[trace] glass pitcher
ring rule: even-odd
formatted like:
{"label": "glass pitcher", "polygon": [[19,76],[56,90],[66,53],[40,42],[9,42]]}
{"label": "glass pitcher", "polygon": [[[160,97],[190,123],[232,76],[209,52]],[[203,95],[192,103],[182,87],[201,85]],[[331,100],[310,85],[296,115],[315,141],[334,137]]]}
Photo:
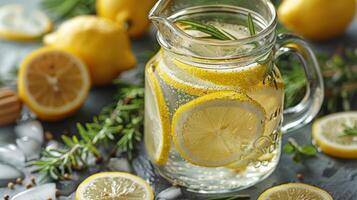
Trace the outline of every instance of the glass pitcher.
{"label": "glass pitcher", "polygon": [[[281,151],[282,132],[296,129],[310,122],[318,112],[323,100],[323,82],[317,61],[312,51],[301,38],[288,34],[276,35],[277,16],[273,4],[267,0],[160,0],[155,6],[149,16],[158,29],[157,39],[162,48],[148,63],[145,70],[146,78],[145,125],[145,142],[148,155],[160,174],[173,184],[185,187],[187,190],[199,193],[226,193],[238,191],[258,183],[270,175],[277,166]],[[307,93],[301,102],[296,106],[283,111],[284,95],[284,86],[283,79],[273,60],[286,53],[296,54],[301,61],[305,71],[307,83]],[[220,34],[226,35],[226,39],[217,39],[209,32],[213,29]],[[201,29],[202,24],[206,30]]]}

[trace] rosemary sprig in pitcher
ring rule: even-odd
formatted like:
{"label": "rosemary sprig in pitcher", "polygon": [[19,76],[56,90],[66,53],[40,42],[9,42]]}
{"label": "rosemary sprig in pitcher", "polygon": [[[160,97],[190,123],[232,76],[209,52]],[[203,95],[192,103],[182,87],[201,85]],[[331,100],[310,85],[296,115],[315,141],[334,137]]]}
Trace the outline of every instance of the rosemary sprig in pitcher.
{"label": "rosemary sprig in pitcher", "polygon": [[[224,30],[214,26],[210,24],[206,24],[191,20],[179,20],[175,22],[182,26],[183,30],[192,30],[199,31],[208,35],[209,36],[200,37],[203,38],[207,39],[226,40],[237,40],[237,38],[231,34]],[[257,61],[259,64],[268,66],[264,77],[264,82],[268,81],[274,84],[275,88],[277,88],[277,83],[276,79],[278,75],[275,71],[275,63],[274,61],[271,53],[269,53],[269,54],[265,59]],[[247,20],[247,27],[251,36],[252,36],[256,35],[256,31],[253,18],[251,14],[252,13],[248,13]]]}

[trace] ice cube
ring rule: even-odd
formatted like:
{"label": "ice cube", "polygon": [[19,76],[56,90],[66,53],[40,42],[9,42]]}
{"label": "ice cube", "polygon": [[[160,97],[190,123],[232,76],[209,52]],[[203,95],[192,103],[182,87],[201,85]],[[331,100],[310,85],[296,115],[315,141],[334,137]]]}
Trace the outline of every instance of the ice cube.
{"label": "ice cube", "polygon": [[16,166],[21,167],[23,167],[25,163],[25,155],[17,146],[12,144],[8,144],[7,146],[1,147],[0,148],[0,161],[6,163]]}
{"label": "ice cube", "polygon": [[35,159],[38,159],[40,156],[41,148],[41,144],[36,140],[32,139],[28,137],[23,137],[15,140],[19,148],[25,155],[27,161]]}
{"label": "ice cube", "polygon": [[108,163],[107,167],[111,170],[113,171],[130,172],[132,171],[130,164],[128,160],[124,158],[111,158]]}
{"label": "ice cube", "polygon": [[17,137],[20,138],[24,137],[28,137],[35,140],[41,144],[42,145],[44,141],[44,131],[42,125],[39,121],[35,120],[33,120],[29,121],[23,122],[15,126],[15,132]]}
{"label": "ice cube", "polygon": [[180,196],[181,196],[182,193],[180,188],[179,187],[175,187],[173,186],[171,187],[170,187],[160,192],[157,196],[157,200],[172,200],[176,199]]}
{"label": "ice cube", "polygon": [[9,183],[8,182],[16,180],[18,178],[23,178],[24,176],[24,174],[20,171],[14,167],[10,165],[4,163],[0,163],[0,186],[5,186]]}

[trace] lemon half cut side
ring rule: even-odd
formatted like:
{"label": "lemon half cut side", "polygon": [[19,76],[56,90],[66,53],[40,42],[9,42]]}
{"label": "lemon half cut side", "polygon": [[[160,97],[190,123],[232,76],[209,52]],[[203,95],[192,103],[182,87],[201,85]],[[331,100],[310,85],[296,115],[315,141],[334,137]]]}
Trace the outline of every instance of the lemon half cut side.
{"label": "lemon half cut side", "polygon": [[97,200],[104,199],[131,200],[154,200],[153,192],[149,184],[139,177],[131,174],[118,172],[101,172],[93,175],[84,180],[79,186],[76,192],[76,200]]}
{"label": "lemon half cut side", "polygon": [[0,37],[8,40],[21,41],[29,41],[39,39],[43,35],[48,32],[52,30],[52,23],[50,19],[42,12],[37,10],[38,11],[29,11],[25,9],[25,7],[19,4],[9,4],[0,7]]}
{"label": "lemon half cut side", "polygon": [[19,95],[21,99],[41,120],[54,121],[62,119],[70,115],[80,108],[85,101],[89,92],[90,86],[90,75],[85,65],[76,57],[69,52],[53,48],[46,47],[34,51],[25,58],[20,67],[18,79],[18,85]]}
{"label": "lemon half cut side", "polygon": [[304,199],[319,200],[333,200],[333,199],[329,193],[317,187],[301,183],[290,183],[286,184],[280,185],[269,189],[262,193],[258,198],[258,200],[300,200]]}
{"label": "lemon half cut side", "polygon": [[344,158],[357,158],[357,135],[349,135],[343,134],[346,128],[350,128],[357,127],[357,112],[342,112],[328,115],[317,120],[313,123],[312,131],[312,135],[314,140],[321,150],[325,153],[335,157]]}

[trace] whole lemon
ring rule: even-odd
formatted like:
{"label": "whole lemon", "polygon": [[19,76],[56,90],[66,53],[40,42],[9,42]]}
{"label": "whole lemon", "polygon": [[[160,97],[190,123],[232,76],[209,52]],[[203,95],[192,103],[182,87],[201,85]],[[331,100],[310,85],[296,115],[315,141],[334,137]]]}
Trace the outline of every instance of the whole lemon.
{"label": "whole lemon", "polygon": [[313,40],[324,40],[332,38],[342,34],[354,18],[356,6],[356,0],[284,0],[278,10],[278,15],[282,23],[289,29],[297,33],[306,38]]}
{"label": "whole lemon", "polygon": [[150,20],[148,19],[148,15],[156,0],[97,0],[96,3],[97,14],[105,18],[115,21],[120,24],[127,24],[129,35],[132,37],[139,37],[143,35],[148,29],[150,24]]}
{"label": "whole lemon", "polygon": [[103,85],[110,84],[120,73],[133,67],[136,63],[136,59],[132,52],[129,38],[125,30],[109,20],[103,18],[92,16],[80,16],[71,19],[63,23],[56,32],[46,35],[44,39],[44,44],[51,46],[67,50],[80,58],[88,67],[91,77],[92,83],[95,85]]}

